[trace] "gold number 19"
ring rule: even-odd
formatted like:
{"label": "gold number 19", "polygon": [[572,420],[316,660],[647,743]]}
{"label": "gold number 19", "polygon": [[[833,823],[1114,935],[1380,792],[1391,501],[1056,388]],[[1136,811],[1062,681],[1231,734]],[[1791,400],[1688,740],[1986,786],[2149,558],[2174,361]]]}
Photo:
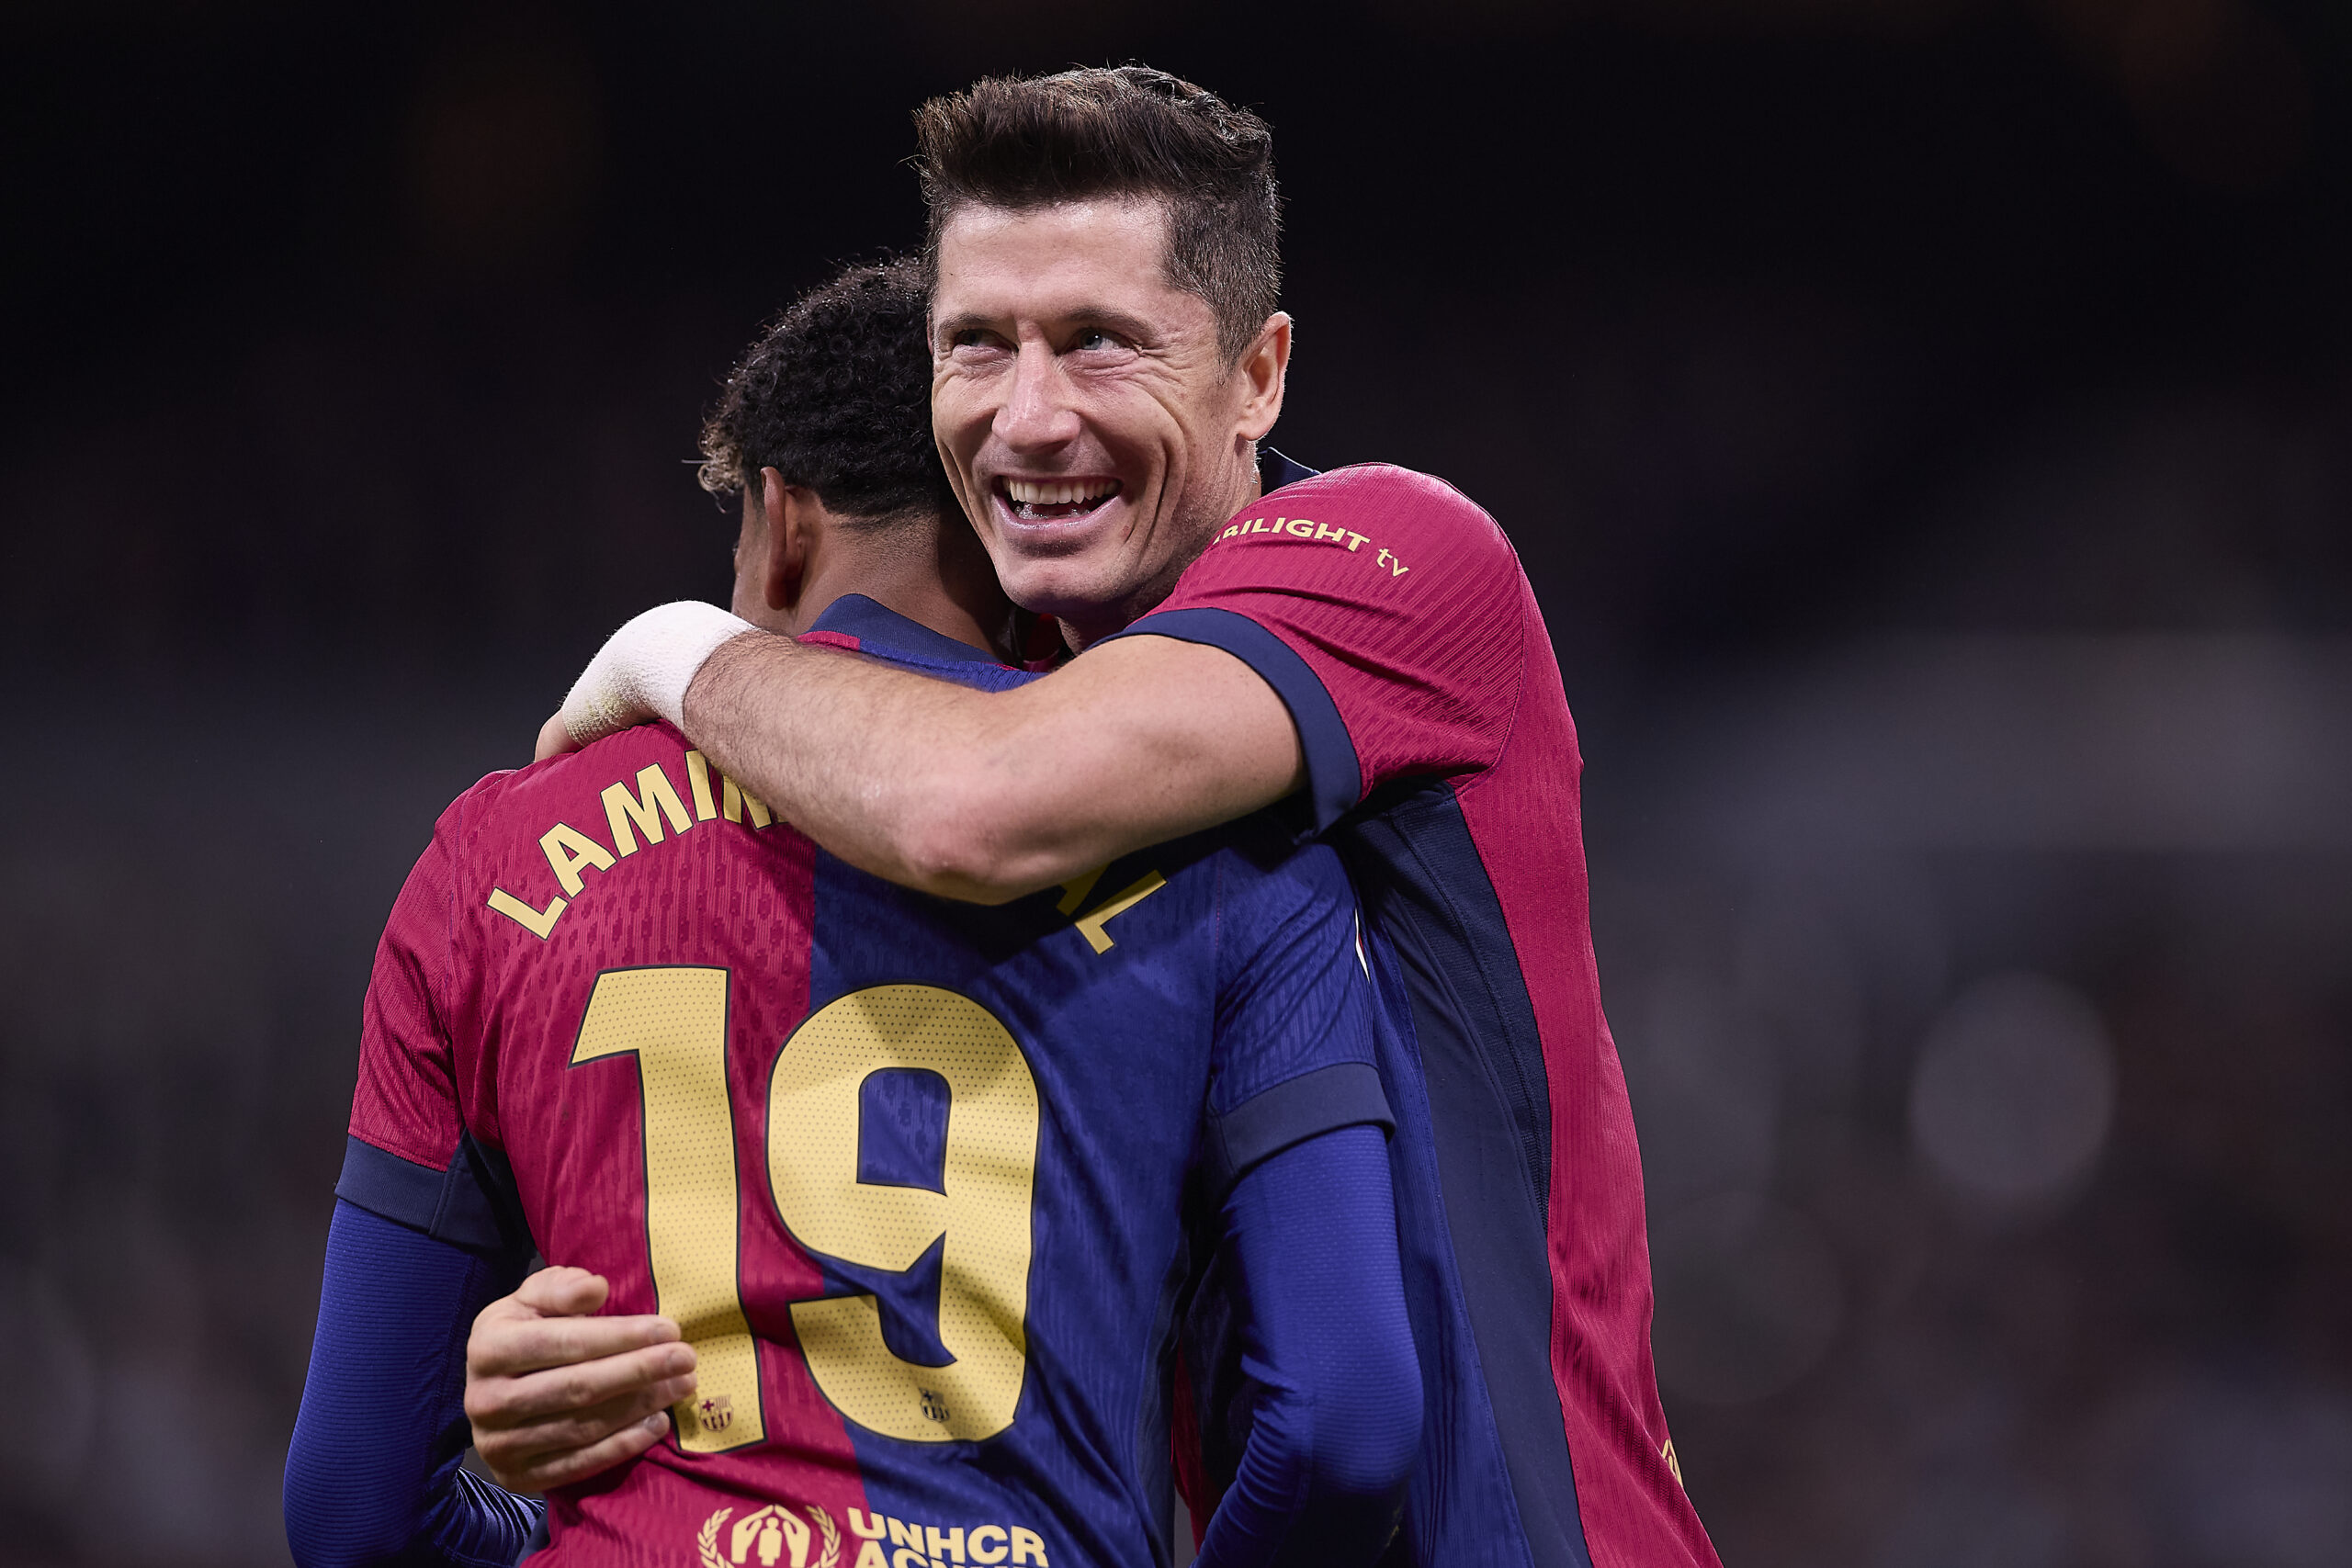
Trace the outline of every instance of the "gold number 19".
{"label": "gold number 19", "polygon": [[[900,1272],[944,1235],[938,1329],[951,1364],[932,1368],[900,1360],[883,1342],[876,1300],[861,1294],[795,1303],[791,1313],[812,1378],[846,1416],[876,1432],[913,1441],[979,1440],[1012,1424],[1025,1375],[1025,1325],[1039,1107],[1034,1077],[1018,1045],[993,1015],[971,999],[935,987],[897,984],[842,996],[804,1021],[778,1054],[769,1089],[766,1164],[778,1214],[805,1247],[857,1266]],[[675,1319],[698,1353],[697,1395],[675,1412],[680,1446],[690,1452],[723,1452],[765,1438],[756,1357],[738,1293],[739,1217],[734,1126],[727,1079],[727,970],[673,966],[608,971],[598,976],[571,1060],[573,1065],[625,1054],[638,1056],[643,1105],[648,1246],[659,1311]],[[940,1191],[858,1180],[860,1088],[872,1072],[927,1069],[944,1079],[951,1093]]]}

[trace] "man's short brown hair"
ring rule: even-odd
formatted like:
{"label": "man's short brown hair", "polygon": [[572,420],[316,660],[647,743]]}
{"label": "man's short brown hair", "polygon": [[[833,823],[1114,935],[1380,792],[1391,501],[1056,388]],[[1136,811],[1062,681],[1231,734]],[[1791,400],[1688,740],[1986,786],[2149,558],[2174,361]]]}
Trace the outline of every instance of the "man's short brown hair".
{"label": "man's short brown hair", "polygon": [[1164,265],[1169,283],[1208,302],[1218,321],[1220,347],[1228,364],[1236,362],[1279,304],[1279,195],[1272,170],[1271,130],[1258,116],[1162,71],[1132,65],[1075,69],[1038,78],[985,78],[962,92],[928,100],[916,112],[920,174],[930,217],[926,255],[935,268],[940,235],[949,217],[967,205],[1021,210],[1104,197],[1158,198],[1168,206],[1169,239]]}

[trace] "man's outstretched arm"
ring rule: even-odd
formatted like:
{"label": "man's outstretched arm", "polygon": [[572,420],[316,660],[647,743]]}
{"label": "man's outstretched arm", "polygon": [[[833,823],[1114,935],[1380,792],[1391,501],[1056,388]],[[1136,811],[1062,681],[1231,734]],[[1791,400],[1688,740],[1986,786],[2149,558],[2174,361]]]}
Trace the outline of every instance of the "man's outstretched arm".
{"label": "man's outstretched arm", "polygon": [[768,634],[748,634],[721,644],[702,664],[684,696],[684,729],[727,773],[833,853],[872,874],[932,893],[996,903],[1057,884],[1126,852],[1246,815],[1293,792],[1306,777],[1299,740],[1283,699],[1242,660],[1216,648],[1147,635],[1106,642],[1048,677],[1010,693],[979,693]]}

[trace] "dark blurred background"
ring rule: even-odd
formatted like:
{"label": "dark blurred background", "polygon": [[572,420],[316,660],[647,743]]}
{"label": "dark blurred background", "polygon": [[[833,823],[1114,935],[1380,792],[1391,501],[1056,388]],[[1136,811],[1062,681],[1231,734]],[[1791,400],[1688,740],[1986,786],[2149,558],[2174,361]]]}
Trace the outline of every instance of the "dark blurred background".
{"label": "dark blurred background", "polygon": [[1504,521],[1542,594],[1582,731],[1601,975],[1646,1150],[1661,1378],[1690,1490],[1732,1565],[2342,1565],[2352,1551],[2352,11],[2335,0],[1474,0],[1319,10],[1058,0],[575,7],[21,0],[0,16],[1,650],[18,712],[0,824],[0,1561],[50,1565],[282,1563],[277,1485],[303,1371],[371,944],[439,805],[487,769],[512,764],[601,634],[652,601],[721,594],[732,530],[687,467],[701,411],[761,318],[838,262],[919,238],[908,108],[982,72],[1142,57],[1260,107],[1278,130],[1299,355],[1280,446],[1317,466],[1383,457],[1446,474]]}

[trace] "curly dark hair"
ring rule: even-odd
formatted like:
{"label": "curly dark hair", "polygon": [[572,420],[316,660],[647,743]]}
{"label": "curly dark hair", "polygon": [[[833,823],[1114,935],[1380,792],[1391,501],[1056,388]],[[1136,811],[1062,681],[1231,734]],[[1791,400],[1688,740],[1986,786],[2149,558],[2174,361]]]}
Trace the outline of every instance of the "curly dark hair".
{"label": "curly dark hair", "polygon": [[940,235],[948,218],[967,204],[1019,210],[1102,197],[1153,197],[1167,202],[1170,223],[1164,273],[1171,286],[1203,299],[1216,312],[1221,349],[1228,365],[1237,362],[1278,305],[1281,275],[1279,193],[1273,172],[1271,130],[1260,117],[1179,77],[1138,63],[1115,67],[1080,68],[1039,77],[985,78],[962,92],[930,99],[917,110],[918,167],[930,216],[925,261],[935,266]]}
{"label": "curly dark hair", "polygon": [[805,486],[839,515],[880,522],[956,513],[956,506],[933,438],[930,413],[932,366],[925,337],[926,288],[923,271],[910,258],[852,266],[805,294],[775,319],[732,372],[702,432],[700,484],[714,495],[739,494],[770,466],[788,483]]}

